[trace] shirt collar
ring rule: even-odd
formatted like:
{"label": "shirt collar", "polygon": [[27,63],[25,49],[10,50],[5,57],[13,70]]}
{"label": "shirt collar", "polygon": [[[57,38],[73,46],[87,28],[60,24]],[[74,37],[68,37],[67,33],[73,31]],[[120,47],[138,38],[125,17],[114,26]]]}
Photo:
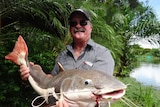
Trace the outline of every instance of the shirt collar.
{"label": "shirt collar", "polygon": [[[94,41],[90,38],[87,43],[86,49],[89,45],[91,48],[94,46],[94,43],[95,45]],[[73,50],[73,42],[67,46],[67,49],[72,52]]]}
{"label": "shirt collar", "polygon": [[94,43],[92,39],[89,39],[88,43],[86,44],[92,47],[94,46]]}

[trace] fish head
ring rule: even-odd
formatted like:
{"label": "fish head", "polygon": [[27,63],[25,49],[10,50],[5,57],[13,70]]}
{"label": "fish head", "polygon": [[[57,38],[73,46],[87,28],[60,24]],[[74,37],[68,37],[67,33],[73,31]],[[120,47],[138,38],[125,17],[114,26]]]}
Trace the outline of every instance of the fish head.
{"label": "fish head", "polygon": [[60,88],[63,95],[66,101],[71,104],[79,104],[81,107],[91,104],[95,105],[97,101],[102,102],[112,102],[116,100],[121,98],[125,93],[126,85],[112,76],[105,73],[99,71],[81,70],[76,70],[73,75],[75,76],[70,76],[64,79],[62,83]]}

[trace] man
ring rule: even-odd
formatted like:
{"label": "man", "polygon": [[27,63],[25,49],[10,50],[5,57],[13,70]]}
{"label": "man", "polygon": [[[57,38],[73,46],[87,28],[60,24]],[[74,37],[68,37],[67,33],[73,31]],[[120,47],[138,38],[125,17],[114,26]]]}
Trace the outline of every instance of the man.
{"label": "man", "polygon": [[[65,50],[59,54],[57,61],[57,62],[61,63],[64,69],[66,70],[73,69],[77,69],[96,70],[107,73],[108,74],[113,75],[114,65],[114,61],[109,50],[106,48],[96,43],[91,40],[91,36],[92,28],[91,19],[87,11],[86,11],[82,9],[76,9],[71,13],[69,17],[70,32],[72,39],[73,37],[73,42],[69,45],[67,46],[66,50]],[[21,78],[24,80],[26,80],[30,74],[29,73],[29,68],[23,65],[20,66]],[[51,73],[53,76],[58,74],[59,72],[59,68],[57,63],[56,63],[54,68]],[[61,100],[56,104],[60,107],[66,107],[67,105],[68,104],[64,101],[61,101]]]}

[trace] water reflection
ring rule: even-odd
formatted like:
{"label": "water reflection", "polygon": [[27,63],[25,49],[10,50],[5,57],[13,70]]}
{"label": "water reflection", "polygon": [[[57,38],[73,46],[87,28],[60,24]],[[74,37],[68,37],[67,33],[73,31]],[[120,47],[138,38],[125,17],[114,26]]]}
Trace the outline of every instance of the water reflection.
{"label": "water reflection", "polygon": [[138,81],[146,85],[150,85],[155,86],[155,87],[160,88],[160,64],[143,63],[141,63],[141,65],[137,68],[133,70],[133,72],[129,75],[134,78]]}

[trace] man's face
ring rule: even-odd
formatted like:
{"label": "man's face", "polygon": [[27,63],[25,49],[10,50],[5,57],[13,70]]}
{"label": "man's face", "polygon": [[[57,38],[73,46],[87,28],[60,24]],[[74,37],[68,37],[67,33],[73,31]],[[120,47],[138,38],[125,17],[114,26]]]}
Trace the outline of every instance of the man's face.
{"label": "man's face", "polygon": [[92,29],[92,25],[91,25],[90,21],[86,20],[86,18],[81,14],[75,14],[70,21],[70,32],[73,39],[73,40],[78,42],[79,41],[84,41],[85,42],[86,40],[87,42],[90,37]]}

